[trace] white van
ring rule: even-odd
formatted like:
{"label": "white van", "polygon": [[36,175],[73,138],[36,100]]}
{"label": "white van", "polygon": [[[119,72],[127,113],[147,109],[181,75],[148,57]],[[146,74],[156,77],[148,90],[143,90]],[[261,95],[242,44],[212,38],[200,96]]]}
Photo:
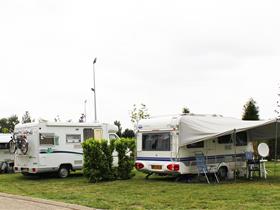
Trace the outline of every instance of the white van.
{"label": "white van", "polygon": [[0,172],[7,172],[12,170],[14,163],[14,155],[9,153],[9,142],[12,138],[12,134],[8,134],[0,133]]}
{"label": "white van", "polygon": [[113,125],[102,123],[60,123],[40,122],[36,123],[19,124],[15,126],[15,138],[11,144],[10,150],[15,152],[15,161],[14,168],[15,172],[20,172],[25,175],[49,172],[57,172],[59,176],[63,178],[68,176],[71,171],[82,169],[83,165],[83,151],[81,143],[89,138],[102,139],[115,139],[119,137],[116,135],[117,127]]}

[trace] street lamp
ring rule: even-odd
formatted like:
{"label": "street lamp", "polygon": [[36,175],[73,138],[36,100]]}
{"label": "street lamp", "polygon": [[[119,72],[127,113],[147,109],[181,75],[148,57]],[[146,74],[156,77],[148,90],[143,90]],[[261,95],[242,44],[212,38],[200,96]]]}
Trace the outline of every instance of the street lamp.
{"label": "street lamp", "polygon": [[97,122],[97,118],[96,103],[96,94],[95,79],[95,64],[97,60],[97,58],[95,58],[93,62],[93,88],[90,89],[93,91],[94,95],[94,108],[95,118],[95,122]]}

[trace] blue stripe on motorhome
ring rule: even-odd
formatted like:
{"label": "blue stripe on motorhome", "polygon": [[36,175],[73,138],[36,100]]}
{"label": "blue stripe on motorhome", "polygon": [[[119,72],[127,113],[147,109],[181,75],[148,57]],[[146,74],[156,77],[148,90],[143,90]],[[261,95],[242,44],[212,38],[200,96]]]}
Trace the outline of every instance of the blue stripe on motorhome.
{"label": "blue stripe on motorhome", "polygon": [[[159,157],[137,157],[136,161],[137,160],[142,161],[172,161],[183,162],[194,161],[197,159],[194,156],[192,157],[187,157],[177,158]],[[245,154],[243,153],[239,153],[241,154],[236,154],[220,155],[210,156],[206,156],[206,158],[210,160],[217,159],[222,159],[226,157],[230,157],[234,158],[235,156],[238,157],[245,157]]]}
{"label": "blue stripe on motorhome", "polygon": [[68,151],[55,151],[49,152],[45,151],[41,151],[40,154],[46,154],[57,153],[61,153],[76,154],[83,155],[83,153]]}

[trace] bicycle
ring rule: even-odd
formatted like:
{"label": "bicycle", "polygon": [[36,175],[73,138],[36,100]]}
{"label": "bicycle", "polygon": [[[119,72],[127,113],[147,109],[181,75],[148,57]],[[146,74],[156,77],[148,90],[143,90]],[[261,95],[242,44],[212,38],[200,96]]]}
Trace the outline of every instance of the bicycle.
{"label": "bicycle", "polygon": [[18,148],[22,153],[23,155],[27,154],[28,150],[28,144],[26,135],[22,135],[18,136],[14,135],[13,136],[12,140],[9,141],[9,150],[11,154],[14,154],[17,150]]}

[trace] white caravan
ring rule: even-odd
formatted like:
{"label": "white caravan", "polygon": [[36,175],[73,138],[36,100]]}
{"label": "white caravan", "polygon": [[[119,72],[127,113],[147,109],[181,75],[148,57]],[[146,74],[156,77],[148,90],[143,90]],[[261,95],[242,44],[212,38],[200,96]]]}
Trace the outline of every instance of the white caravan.
{"label": "white caravan", "polygon": [[153,118],[141,120],[138,125],[137,140],[137,156],[135,166],[137,170],[150,174],[154,173],[159,174],[170,174],[174,175],[187,174],[197,174],[196,157],[197,153],[203,153],[206,159],[207,166],[215,168],[222,179],[233,177],[233,170],[238,171],[240,175],[245,175],[246,171],[246,163],[245,152],[253,152],[253,141],[258,140],[270,139],[274,138],[275,132],[275,120],[271,121],[244,121],[232,118],[218,116],[204,115],[191,115],[185,115]]}
{"label": "white caravan", "polygon": [[15,172],[20,172],[25,175],[49,172],[57,172],[59,176],[63,178],[68,176],[71,171],[82,169],[83,165],[83,151],[81,143],[89,138],[102,139],[114,139],[119,137],[116,135],[117,127],[113,125],[101,123],[60,123],[40,122],[36,123],[19,124],[15,126],[15,137],[13,145],[10,149],[15,151],[15,163],[14,168]]}
{"label": "white caravan", "polygon": [[13,166],[14,162],[14,155],[9,153],[9,142],[12,138],[12,135],[10,134],[6,134],[0,133],[0,172],[7,172],[11,170]]}

